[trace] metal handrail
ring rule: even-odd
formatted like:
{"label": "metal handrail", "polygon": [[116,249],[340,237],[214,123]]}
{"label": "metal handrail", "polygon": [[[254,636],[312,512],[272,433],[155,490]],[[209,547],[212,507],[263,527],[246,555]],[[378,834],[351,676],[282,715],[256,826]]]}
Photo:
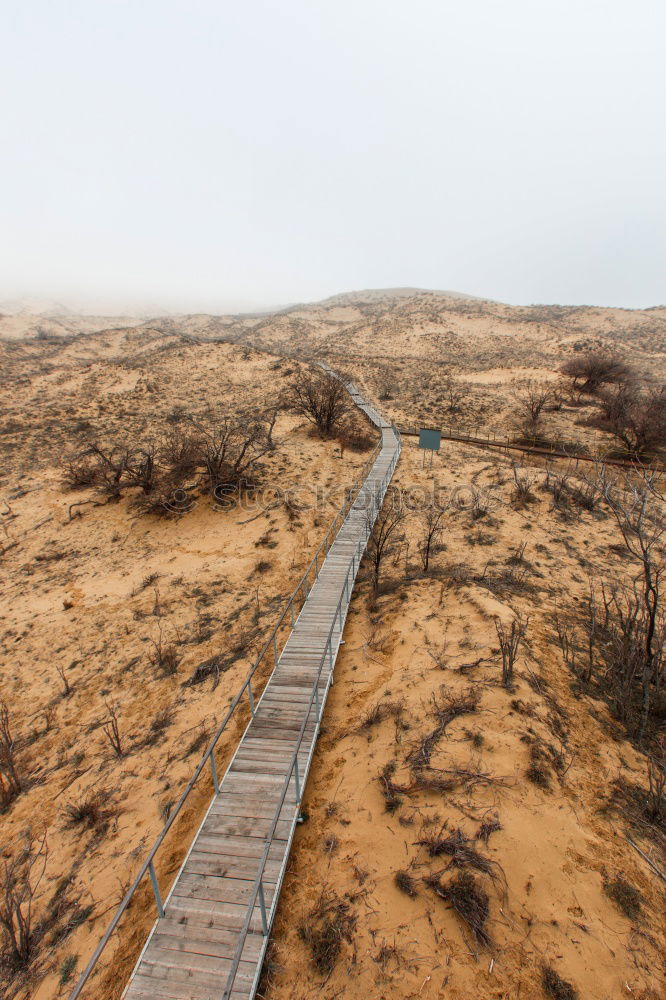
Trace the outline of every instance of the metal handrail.
{"label": "metal handrail", "polygon": [[315,568],[315,582],[319,575],[318,557],[324,548],[329,551],[331,536],[341,515],[342,523],[361,492],[368,474],[381,450],[381,439],[362,468],[361,474],[348,489],[348,494],[300,580],[287,602],[282,613],[253,665],[249,670],[242,685],[235,696],[189,781],[117,909],[112,919],[68,999],[77,1000],[144,877],[148,873],[154,894],[158,916],[164,916],[164,909],[153,861],[158,851],[208,761],[210,762],[215,795],[220,790],[214,754],[218,742],[247,690],[251,714],[255,714],[254,694],[252,688],[252,679],[268,650],[273,647],[275,666],[279,657],[277,641],[277,633],[282,626],[289,611],[293,609],[298,593],[302,591],[304,604],[311,587],[307,589],[309,574]]}
{"label": "metal handrail", "polygon": [[[229,1000],[233,988],[258,897],[260,905],[263,936],[268,937],[269,928],[263,886],[263,876],[273,838],[289,789],[292,777],[296,772],[296,810],[300,803],[304,789],[298,780],[298,757],[310,717],[312,706],[316,703],[314,741],[324,707],[325,697],[319,698],[319,687],[322,673],[327,656],[332,669],[332,638],[340,615],[339,635],[342,636],[342,602],[345,597],[349,602],[350,592],[349,584],[351,572],[355,578],[360,562],[357,558],[365,548],[373,526],[366,521],[365,532],[358,541],[343,583],[311,692],[310,698],[278,803],[268,832],[247,906],[247,911],[239,937],[223,995],[223,1000]],[[401,451],[400,434],[396,431],[397,448],[378,490],[373,493],[375,516],[380,508]],[[273,909],[277,900],[274,896]]]}

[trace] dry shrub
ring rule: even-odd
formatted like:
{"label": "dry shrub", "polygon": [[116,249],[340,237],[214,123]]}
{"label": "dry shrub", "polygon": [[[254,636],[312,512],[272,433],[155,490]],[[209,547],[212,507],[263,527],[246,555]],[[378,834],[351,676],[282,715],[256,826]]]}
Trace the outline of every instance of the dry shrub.
{"label": "dry shrub", "polygon": [[65,824],[68,828],[100,828],[106,820],[107,814],[103,808],[100,796],[95,794],[89,794],[77,802],[68,803],[64,808]]}
{"label": "dry shrub", "polygon": [[411,794],[411,788],[408,786],[400,785],[393,781],[393,777],[397,768],[397,761],[390,761],[384,767],[380,773],[378,779],[385,803],[386,812],[393,813],[399,808],[402,803],[402,794]]}
{"label": "dry shrub", "polygon": [[480,696],[479,691],[470,687],[466,693],[459,695],[451,695],[442,687],[439,696],[433,695],[432,700],[432,712],[437,722],[436,727],[419,742],[408,755],[407,760],[413,770],[429,767],[433,753],[451,721],[464,714],[475,712],[479,706]]}
{"label": "dry shrub", "polygon": [[349,397],[346,389],[339,379],[327,372],[317,370],[312,372],[302,372],[298,374],[289,389],[286,398],[286,404],[294,412],[304,417],[314,425],[322,437],[331,437],[349,411]]}
{"label": "dry shrub", "polygon": [[397,722],[402,718],[404,711],[404,701],[380,701],[368,709],[357,727],[358,731],[369,731],[376,725],[389,718],[394,718]]}
{"label": "dry shrub", "polygon": [[35,900],[45,872],[48,856],[48,848],[45,833],[39,841],[28,831],[23,845],[14,856],[4,861],[0,881],[0,927],[3,938],[4,962],[13,969],[25,967],[33,957],[39,933],[35,924]]}
{"label": "dry shrub", "polygon": [[9,709],[5,701],[0,699],[0,806],[5,809],[13,799],[22,791],[23,783],[19,773],[17,757],[17,742],[12,732]]}
{"label": "dry shrub", "polygon": [[337,438],[343,453],[347,450],[354,452],[366,452],[372,449],[375,444],[375,439],[369,430],[361,427],[354,423],[346,423],[338,429]]}
{"label": "dry shrub", "polygon": [[325,890],[321,895],[316,905],[298,925],[298,936],[309,947],[312,964],[321,975],[327,976],[332,972],[340,955],[344,941],[351,944],[357,918],[351,910],[349,903],[334,892]]}
{"label": "dry shrub", "polygon": [[556,1000],[577,1000],[578,994],[571,984],[564,980],[549,966],[544,966],[542,972],[542,984],[545,993]]}
{"label": "dry shrub", "polygon": [[425,847],[430,858],[439,857],[444,855],[450,858],[452,866],[461,868],[471,867],[485,874],[492,876],[497,864],[482,856],[471,844],[471,840],[458,828],[457,828],[444,837],[444,829],[437,834],[424,837],[415,842],[416,845]]}
{"label": "dry shrub", "polygon": [[639,917],[641,912],[643,897],[639,890],[621,876],[619,876],[614,879],[610,880],[604,882],[604,890],[607,894],[624,914],[631,920],[636,921]]}
{"label": "dry shrub", "polygon": [[411,874],[405,870],[401,870],[396,871],[394,878],[395,883],[398,889],[410,897],[413,898],[417,896],[416,884],[415,880]]}
{"label": "dry shrub", "polygon": [[489,838],[492,833],[500,831],[502,827],[498,817],[489,817],[482,822],[477,833],[477,839],[484,841],[484,843],[488,844]]}
{"label": "dry shrub", "polygon": [[434,891],[438,896],[450,904],[458,916],[470,929],[475,939],[484,946],[490,946],[490,939],[486,926],[489,915],[489,897],[481,885],[469,872],[463,871],[446,884],[442,884],[437,876],[428,877],[425,881]]}
{"label": "dry shrub", "polygon": [[510,627],[504,625],[498,618],[494,621],[502,658],[502,684],[508,688],[512,685],[515,661],[517,657],[520,646],[524,641],[527,630],[529,619],[524,622],[520,615],[516,615],[512,621]]}

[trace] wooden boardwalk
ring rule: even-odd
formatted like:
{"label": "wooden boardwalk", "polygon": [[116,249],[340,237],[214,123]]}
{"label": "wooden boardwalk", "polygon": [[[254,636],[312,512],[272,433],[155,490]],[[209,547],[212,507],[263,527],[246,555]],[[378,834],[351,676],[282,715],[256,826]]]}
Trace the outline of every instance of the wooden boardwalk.
{"label": "wooden boardwalk", "polygon": [[346,383],[353,400],[382,432],[382,448],[332,545],[281,654],[277,664],[193,842],[166,901],[163,916],[156,921],[123,995],[124,1000],[246,1000],[254,996],[298,818],[302,793],[310,765],[355,578],[368,537],[400,453],[399,435],[363,398],[354,384]]}

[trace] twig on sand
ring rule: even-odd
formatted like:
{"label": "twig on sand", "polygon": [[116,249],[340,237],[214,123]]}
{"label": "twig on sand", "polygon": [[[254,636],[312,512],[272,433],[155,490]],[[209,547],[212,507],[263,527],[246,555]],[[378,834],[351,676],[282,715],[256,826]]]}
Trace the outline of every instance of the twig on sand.
{"label": "twig on sand", "polygon": [[627,835],[625,835],[627,840],[630,844],[637,851],[656,874],[666,883],[666,876],[652,860],[649,856],[645,854],[631,838]]}

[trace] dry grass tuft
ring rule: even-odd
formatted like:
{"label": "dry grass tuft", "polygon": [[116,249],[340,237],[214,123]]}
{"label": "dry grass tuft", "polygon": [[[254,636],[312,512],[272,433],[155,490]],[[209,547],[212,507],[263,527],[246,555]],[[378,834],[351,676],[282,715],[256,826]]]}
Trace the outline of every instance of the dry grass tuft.
{"label": "dry grass tuft", "polygon": [[324,891],[320,897],[316,905],[301,922],[298,927],[298,936],[309,948],[313,965],[322,976],[330,975],[341,953],[343,942],[352,943],[357,917],[350,910],[349,903],[331,891]]}
{"label": "dry grass tuft", "polygon": [[486,926],[489,915],[489,899],[486,892],[473,876],[468,872],[463,871],[444,886],[437,876],[431,876],[425,880],[438,896],[450,904],[458,916],[470,929],[475,939],[484,946],[490,946],[490,939]]}
{"label": "dry grass tuft", "polygon": [[544,966],[542,973],[542,981],[544,992],[555,1000],[577,1000],[578,994],[571,984],[562,979],[550,966]]}
{"label": "dry grass tuft", "polygon": [[604,882],[604,890],[618,907],[630,920],[635,921],[640,917],[643,898],[639,890],[626,880],[619,875],[617,878]]}
{"label": "dry grass tuft", "polygon": [[416,883],[414,878],[405,870],[401,869],[396,872],[394,878],[396,886],[404,893],[410,897],[413,898],[417,896]]}

